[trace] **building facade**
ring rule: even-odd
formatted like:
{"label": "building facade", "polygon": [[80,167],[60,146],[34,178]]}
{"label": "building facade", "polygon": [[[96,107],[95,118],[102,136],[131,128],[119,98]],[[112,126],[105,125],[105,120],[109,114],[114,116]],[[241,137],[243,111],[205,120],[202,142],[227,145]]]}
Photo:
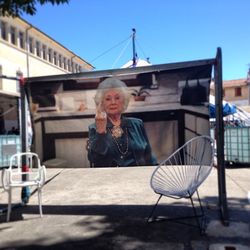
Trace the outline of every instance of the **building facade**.
{"label": "building facade", "polygon": [[95,68],[86,61],[40,30],[21,18],[4,17],[0,15],[0,155],[0,167],[4,165],[8,162],[8,155],[16,151],[20,151],[20,139],[19,132],[20,128],[19,119],[19,98],[20,94],[19,87],[19,82],[15,79],[22,71],[23,77],[29,77],[75,73],[87,71],[91,71]]}
{"label": "building facade", "polygon": [[[53,39],[31,24],[20,18],[0,17],[0,75],[15,77],[18,71],[21,71],[25,77],[41,76],[48,75],[54,75],[68,73],[74,73],[93,70],[93,66]],[[18,89],[16,89],[16,84],[6,79],[0,79],[0,90],[9,93],[18,93]]]}
{"label": "building facade", "polygon": [[225,81],[223,83],[223,89],[224,99],[229,102],[231,102],[239,106],[248,106],[249,104],[249,87],[247,83],[246,78],[242,78],[244,79],[231,80]]}
{"label": "building facade", "polygon": [[[223,81],[223,99],[238,106],[240,106],[244,109],[248,111],[250,110],[249,108],[250,106],[250,94],[249,96],[250,91],[249,84],[246,77],[241,79],[229,80]],[[211,88],[211,94],[214,95],[214,86],[212,83]]]}

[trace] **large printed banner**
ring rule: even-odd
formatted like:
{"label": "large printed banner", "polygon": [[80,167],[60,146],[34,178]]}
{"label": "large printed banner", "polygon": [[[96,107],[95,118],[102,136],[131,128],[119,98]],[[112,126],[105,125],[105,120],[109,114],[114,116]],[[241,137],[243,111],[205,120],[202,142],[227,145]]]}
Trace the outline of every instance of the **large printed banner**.
{"label": "large printed banner", "polygon": [[211,80],[212,63],[202,63],[194,66],[190,65],[183,67],[169,67],[169,65],[151,66],[135,69],[131,69],[81,73],[70,76],[51,77],[29,79],[28,83],[34,128],[34,148],[44,162],[48,165],[56,164],[67,167],[89,167],[86,148],[88,137],[88,126],[94,122],[95,110],[94,96],[99,83],[111,75],[116,77],[125,82],[131,94],[130,102],[125,115],[131,117],[137,117],[143,120],[152,148],[159,162],[189,139],[195,136],[209,133],[209,92]]}

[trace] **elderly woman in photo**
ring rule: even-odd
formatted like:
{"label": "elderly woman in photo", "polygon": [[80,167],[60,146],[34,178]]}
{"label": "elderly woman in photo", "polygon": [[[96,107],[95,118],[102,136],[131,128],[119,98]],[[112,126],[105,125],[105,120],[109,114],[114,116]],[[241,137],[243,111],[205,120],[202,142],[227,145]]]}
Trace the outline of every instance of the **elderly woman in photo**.
{"label": "elderly woman in photo", "polygon": [[157,163],[152,151],[142,120],[134,118],[123,117],[122,114],[126,109],[129,103],[130,95],[128,92],[126,84],[117,78],[108,78],[99,84],[95,98],[96,110],[95,123],[89,126],[89,134],[88,157],[89,161],[96,167],[105,167],[151,165],[156,165]]}

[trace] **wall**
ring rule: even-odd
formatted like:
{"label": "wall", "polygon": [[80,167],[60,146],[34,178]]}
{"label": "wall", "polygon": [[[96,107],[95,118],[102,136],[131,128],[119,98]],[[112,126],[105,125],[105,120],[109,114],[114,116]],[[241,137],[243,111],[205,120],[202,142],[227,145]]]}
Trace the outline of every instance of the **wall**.
{"label": "wall", "polygon": [[[233,87],[224,87],[224,94],[225,92],[224,98],[225,100],[231,102],[243,100],[248,100],[249,93],[248,92],[248,86],[237,86],[237,85]],[[235,88],[238,88],[236,87],[241,87],[241,91],[242,95],[240,96],[235,96]]]}

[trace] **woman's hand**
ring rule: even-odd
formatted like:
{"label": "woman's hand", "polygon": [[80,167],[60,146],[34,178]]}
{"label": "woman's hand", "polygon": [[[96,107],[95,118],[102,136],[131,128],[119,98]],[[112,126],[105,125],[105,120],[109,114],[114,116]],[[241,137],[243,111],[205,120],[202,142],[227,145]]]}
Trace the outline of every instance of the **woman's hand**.
{"label": "woman's hand", "polygon": [[103,111],[101,104],[101,103],[97,106],[95,120],[97,132],[100,134],[102,134],[106,133],[107,117],[107,115],[105,111]]}

